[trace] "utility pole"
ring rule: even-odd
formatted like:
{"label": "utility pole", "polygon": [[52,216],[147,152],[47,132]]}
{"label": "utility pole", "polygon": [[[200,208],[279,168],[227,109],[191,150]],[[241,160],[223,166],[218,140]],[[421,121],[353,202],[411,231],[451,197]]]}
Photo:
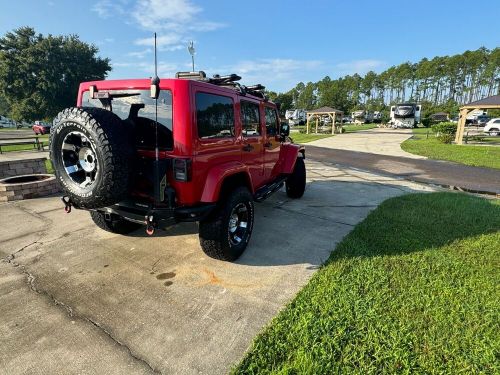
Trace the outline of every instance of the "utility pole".
{"label": "utility pole", "polygon": [[194,47],[194,41],[190,41],[188,45],[188,51],[190,54],[192,58],[192,70],[194,73],[194,56],[196,52],[195,48]]}

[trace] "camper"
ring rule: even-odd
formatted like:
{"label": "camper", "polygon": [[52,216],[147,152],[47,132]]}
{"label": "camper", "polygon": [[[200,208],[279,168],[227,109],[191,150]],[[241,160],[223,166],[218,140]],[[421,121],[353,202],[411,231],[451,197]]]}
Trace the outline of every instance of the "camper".
{"label": "camper", "polygon": [[352,113],[352,117],[354,124],[362,124],[369,123],[373,121],[373,113],[365,110],[358,110],[353,112]]}
{"label": "camper", "polygon": [[294,109],[290,110],[285,111],[285,117],[288,122],[290,126],[299,125],[304,125],[306,121],[306,111],[302,109],[298,109],[292,110]]}
{"label": "camper", "polygon": [[401,103],[391,107],[390,114],[390,121],[391,127],[396,128],[412,128],[417,126],[420,121],[421,115],[421,105],[413,103]]}

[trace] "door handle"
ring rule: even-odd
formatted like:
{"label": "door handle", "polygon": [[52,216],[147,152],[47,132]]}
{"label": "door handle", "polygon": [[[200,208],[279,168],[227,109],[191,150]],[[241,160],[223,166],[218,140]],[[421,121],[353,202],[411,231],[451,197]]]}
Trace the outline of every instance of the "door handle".
{"label": "door handle", "polygon": [[242,150],[248,152],[252,151],[255,148],[250,144],[245,144],[247,145],[243,146]]}

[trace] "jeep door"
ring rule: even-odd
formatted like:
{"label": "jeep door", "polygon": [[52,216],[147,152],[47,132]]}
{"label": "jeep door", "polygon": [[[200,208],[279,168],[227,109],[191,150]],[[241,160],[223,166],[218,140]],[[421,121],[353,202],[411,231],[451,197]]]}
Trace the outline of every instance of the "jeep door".
{"label": "jeep door", "polygon": [[258,188],[263,184],[264,180],[263,130],[260,107],[259,102],[248,99],[240,99],[240,109],[242,148],[242,162],[248,166],[254,187]]}
{"label": "jeep door", "polygon": [[208,89],[202,86],[200,88],[196,87],[193,97],[194,107],[194,112],[196,152],[196,165],[193,165],[193,181],[197,189],[200,197],[205,186],[207,175],[211,168],[224,163],[238,161],[241,159],[241,145],[239,139],[237,139],[238,132],[236,126],[237,113],[235,110],[235,95],[221,90]]}
{"label": "jeep door", "polygon": [[275,177],[274,170],[279,160],[280,148],[280,142],[278,136],[279,123],[276,109],[270,106],[266,105],[264,107],[265,128],[264,151],[264,166],[265,170],[264,173],[266,181],[270,180]]}

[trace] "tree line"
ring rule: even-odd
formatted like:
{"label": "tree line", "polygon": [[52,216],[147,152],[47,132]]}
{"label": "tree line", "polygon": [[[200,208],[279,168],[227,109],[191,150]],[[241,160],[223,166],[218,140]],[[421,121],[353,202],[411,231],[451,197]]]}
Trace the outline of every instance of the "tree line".
{"label": "tree line", "polygon": [[292,89],[284,93],[268,92],[271,99],[282,103],[282,110],[293,108],[312,109],[327,106],[349,113],[358,109],[374,110],[382,111],[390,105],[402,102],[417,102],[423,105],[424,114],[428,115],[440,111],[451,113],[457,113],[459,106],[492,95],[500,94],[500,48],[489,50],[483,47],[452,56],[438,56],[431,59],[424,58],[416,63],[406,62],[389,68],[378,74],[371,71],[362,76],[358,74],[348,75],[333,80],[328,76],[317,82],[299,83]]}
{"label": "tree line", "polygon": [[80,82],[104,79],[111,68],[109,59],[97,57],[98,49],[95,45],[82,42],[77,35],[59,36],[37,34],[32,27],[21,27],[0,38],[0,115],[7,116],[17,121],[50,120],[63,108],[75,105],[78,89]]}

